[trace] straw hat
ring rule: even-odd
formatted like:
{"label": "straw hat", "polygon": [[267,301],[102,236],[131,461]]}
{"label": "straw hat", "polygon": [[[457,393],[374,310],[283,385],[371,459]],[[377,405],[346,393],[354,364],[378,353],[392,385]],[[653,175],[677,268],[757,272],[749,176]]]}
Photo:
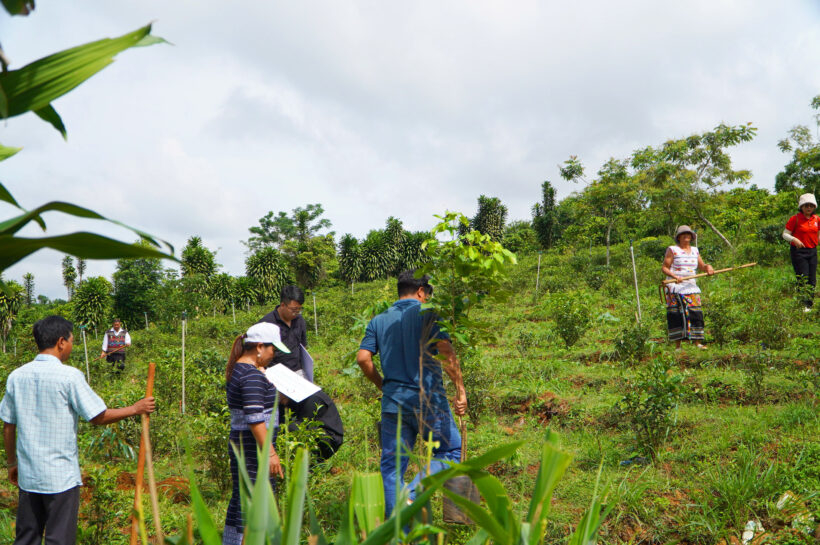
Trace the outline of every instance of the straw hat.
{"label": "straw hat", "polygon": [[806,193],[799,197],[798,206],[798,210],[801,211],[802,207],[807,204],[811,204],[817,207],[817,202],[814,195],[810,193]]}
{"label": "straw hat", "polygon": [[696,244],[697,240],[697,235],[692,229],[692,228],[687,225],[682,225],[677,228],[675,235],[675,240],[677,244],[681,234],[688,233],[692,235],[692,245]]}

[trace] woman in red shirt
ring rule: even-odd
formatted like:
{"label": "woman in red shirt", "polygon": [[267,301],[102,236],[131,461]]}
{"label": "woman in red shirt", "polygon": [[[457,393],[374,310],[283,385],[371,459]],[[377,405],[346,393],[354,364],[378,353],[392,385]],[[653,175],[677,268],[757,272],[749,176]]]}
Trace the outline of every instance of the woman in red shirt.
{"label": "woman in red shirt", "polygon": [[783,234],[783,238],[791,243],[790,254],[794,270],[800,282],[805,282],[810,288],[805,300],[805,312],[811,312],[816,284],[818,234],[820,230],[820,218],[814,212],[818,206],[814,194],[806,193],[799,197],[798,207],[799,213],[791,217],[786,224]]}

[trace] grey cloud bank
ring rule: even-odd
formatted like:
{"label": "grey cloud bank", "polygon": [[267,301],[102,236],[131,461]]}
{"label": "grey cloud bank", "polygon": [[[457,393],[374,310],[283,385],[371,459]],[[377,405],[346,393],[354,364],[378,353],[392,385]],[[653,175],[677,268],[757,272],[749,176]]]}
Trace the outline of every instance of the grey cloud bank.
{"label": "grey cloud bank", "polygon": [[[4,128],[3,144],[26,146],[23,152],[3,165],[3,181],[25,206],[56,198],[85,205],[183,246],[188,235],[200,234],[229,273],[242,274],[247,229],[269,210],[287,210],[312,202],[322,202],[336,232],[362,235],[394,214],[413,230],[429,228],[433,214],[452,208],[471,213],[480,193],[501,197],[514,218],[527,218],[544,179],[556,182],[561,198],[577,188],[558,179],[556,166],[570,155],[578,155],[592,174],[609,156],[624,157],[636,148],[712,128],[720,122],[759,126],[758,138],[734,152],[737,166],[753,170],[755,184],[772,188],[774,176],[788,159],[774,145],[792,125],[809,122],[808,100],[820,92],[818,7],[809,1],[781,5],[760,1],[687,2],[666,6],[650,2],[590,2],[571,5],[537,2],[402,3],[162,2],[77,4],[43,0],[29,19],[1,19],[4,48],[17,66],[56,50],[101,37],[117,35],[156,19],[154,33],[175,43],[124,52],[109,68],[55,104],[69,130],[68,142],[34,116],[11,119]],[[38,292],[54,297],[63,294],[57,253],[42,252],[5,273],[16,280],[29,270],[36,275]],[[127,238],[121,230],[55,217],[49,232],[94,228]],[[111,275],[113,263],[90,263],[88,273]]]}

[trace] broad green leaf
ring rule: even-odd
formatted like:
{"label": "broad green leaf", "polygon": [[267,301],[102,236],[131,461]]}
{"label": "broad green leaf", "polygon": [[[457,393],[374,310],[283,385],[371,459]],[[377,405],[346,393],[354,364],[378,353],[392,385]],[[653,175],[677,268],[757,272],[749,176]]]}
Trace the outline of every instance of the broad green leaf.
{"label": "broad green leaf", "polygon": [[34,9],[35,4],[34,0],[2,0],[3,5],[7,12],[12,15],[28,15],[30,11]]}
{"label": "broad green leaf", "polygon": [[0,101],[0,116],[5,118],[17,116],[29,111],[40,112],[39,115],[54,125],[56,112],[47,110],[51,102],[72,90],[111,63],[116,55],[126,49],[140,44],[150,34],[151,24],[114,39],[107,38],[65,50],[45,57],[16,70],[0,73],[0,85],[5,97],[5,101]]}
{"label": "broad green leaf", "polygon": [[484,509],[480,506],[461,496],[443,487],[442,492],[473,520],[479,527],[488,533],[495,543],[500,544],[508,544],[513,542],[513,540],[495,515]]}
{"label": "broad green leaf", "polygon": [[384,516],[385,506],[384,489],[380,473],[355,473],[353,479],[351,497],[353,503],[354,511],[360,527],[366,535],[370,533],[381,523]]}
{"label": "broad green leaf", "polygon": [[214,522],[196,483],[190,439],[187,434],[183,434],[183,441],[185,445],[186,461],[188,468],[188,472],[190,487],[191,499],[193,507],[193,512],[199,533],[205,545],[221,545],[221,537]]}
{"label": "broad green leaf", "polygon": [[309,459],[308,455],[303,448],[299,448],[296,453],[293,464],[293,468],[290,479],[288,483],[287,505],[287,518],[283,534],[282,545],[299,545],[307,484]]}
{"label": "broad green leaf", "polygon": [[59,132],[60,132],[64,139],[67,139],[67,132],[61,118],[51,104],[47,104],[49,105],[34,111],[36,115],[53,126]]}
{"label": "broad green leaf", "polygon": [[269,514],[269,492],[270,484],[269,480],[270,470],[268,462],[271,448],[274,426],[268,426],[264,444],[261,450],[257,449],[258,459],[256,480],[251,493],[250,506],[247,511],[243,511],[243,521],[245,525],[245,545],[265,545],[267,536],[267,518]]}
{"label": "broad green leaf", "polygon": [[0,161],[5,160],[19,152],[23,148],[17,148],[0,145]]}
{"label": "broad green leaf", "polygon": [[328,545],[326,537],[320,525],[319,525],[311,499],[307,497],[309,517],[310,535],[308,542],[317,545]]}
{"label": "broad green leaf", "polygon": [[43,248],[50,248],[71,255],[85,259],[153,258],[176,259],[171,256],[154,249],[121,242],[101,235],[85,232],[79,232],[71,234],[33,239],[7,236],[0,236],[0,270],[4,270],[26,257]]}
{"label": "broad green leaf", "polygon": [[[1,182],[0,185],[0,200],[8,203],[22,210],[22,208],[17,202],[11,194],[5,187]],[[10,147],[6,149],[11,149]]]}

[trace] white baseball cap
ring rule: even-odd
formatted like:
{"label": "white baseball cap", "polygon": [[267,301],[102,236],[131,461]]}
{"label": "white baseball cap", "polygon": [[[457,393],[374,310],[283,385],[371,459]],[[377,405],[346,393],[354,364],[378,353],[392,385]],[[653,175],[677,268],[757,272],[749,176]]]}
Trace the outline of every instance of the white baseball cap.
{"label": "white baseball cap", "polygon": [[272,344],[278,349],[286,353],[292,352],[285,346],[281,340],[281,336],[279,327],[271,323],[265,322],[260,322],[250,327],[245,334],[244,343],[257,343]]}

